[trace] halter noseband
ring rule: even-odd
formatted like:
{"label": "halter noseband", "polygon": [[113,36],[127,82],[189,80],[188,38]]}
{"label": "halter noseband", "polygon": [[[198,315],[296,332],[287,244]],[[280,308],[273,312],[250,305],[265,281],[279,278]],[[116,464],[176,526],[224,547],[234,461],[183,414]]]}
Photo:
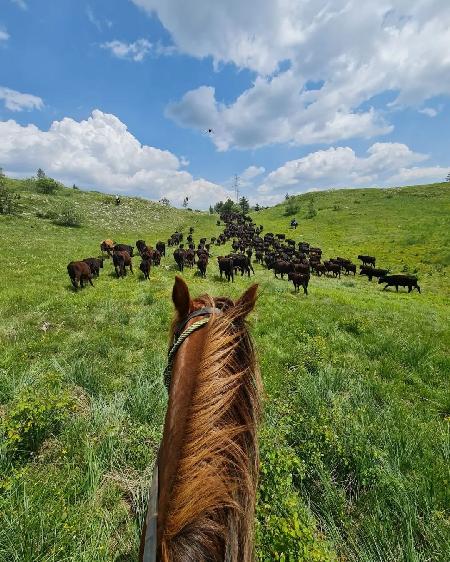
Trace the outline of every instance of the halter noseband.
{"label": "halter noseband", "polygon": [[[163,373],[164,379],[164,384],[169,392],[170,387],[172,370],[174,358],[177,351],[183,342],[194,332],[208,323],[212,314],[221,314],[222,310],[215,307],[204,307],[191,313],[184,319],[178,323],[174,332],[174,338],[172,346],[168,353],[168,363]],[[158,489],[158,462],[156,462],[153,473],[152,484],[146,518],[146,532],[144,544],[142,562],[156,562],[157,540],[157,514],[159,490]],[[193,318],[205,315],[209,317],[197,321],[185,329],[186,324]]]}

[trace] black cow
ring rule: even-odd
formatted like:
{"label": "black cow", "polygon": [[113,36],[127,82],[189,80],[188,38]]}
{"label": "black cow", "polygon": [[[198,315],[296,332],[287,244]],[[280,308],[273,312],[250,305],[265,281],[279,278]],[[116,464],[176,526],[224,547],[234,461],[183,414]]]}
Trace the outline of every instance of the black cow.
{"label": "black cow", "polygon": [[133,251],[134,247],[129,245],[123,244],[116,244],[114,247],[114,252],[123,252],[123,251],[128,253],[129,257],[133,257]]}
{"label": "black cow", "polygon": [[151,260],[147,258],[148,259],[143,259],[139,266],[144,276],[144,279],[149,279],[149,277],[151,266]]}
{"label": "black cow", "polygon": [[421,292],[420,287],[417,282],[418,281],[417,277],[400,274],[395,275],[387,275],[380,277],[378,283],[387,283],[383,289],[384,291],[390,286],[395,286],[398,293],[398,286],[404,287],[408,287],[408,294],[415,288],[417,289],[419,293]]}
{"label": "black cow", "polygon": [[103,266],[104,258],[96,258],[90,257],[92,258],[88,258],[81,260],[84,262],[88,265],[93,276],[98,277],[99,277],[99,269],[104,267]]}
{"label": "black cow", "polygon": [[367,276],[369,281],[372,281],[373,276],[378,278],[383,277],[388,274],[388,270],[386,269],[375,268],[361,265],[360,268],[360,275],[365,275]]}
{"label": "black cow", "polygon": [[231,256],[233,260],[234,268],[235,270],[240,269],[242,277],[246,272],[250,278],[250,271],[255,273],[253,268],[251,264],[251,260],[244,254],[235,254]]}
{"label": "black cow", "polygon": [[287,274],[293,271],[293,266],[290,262],[283,260],[276,260],[273,264],[273,268],[275,276],[277,279],[277,274],[280,274],[282,279],[283,279],[284,274]]}
{"label": "black cow", "polygon": [[142,256],[142,254],[147,248],[147,246],[144,240],[137,240],[136,243],[136,247],[140,255]]}
{"label": "black cow", "polygon": [[206,254],[203,254],[199,256],[197,263],[197,265],[198,269],[202,278],[206,278],[206,273],[208,262],[208,258]]}
{"label": "black cow", "polygon": [[232,257],[228,257],[218,256],[218,262],[221,279],[224,272],[227,280],[228,281],[232,280],[230,281],[234,282],[234,266]]}
{"label": "black cow", "polygon": [[308,294],[307,290],[309,282],[310,276],[299,273],[294,272],[290,272],[289,274],[288,272],[288,279],[293,282],[295,290],[295,291],[299,291],[300,286],[302,286],[304,290],[304,294]]}
{"label": "black cow", "polygon": [[165,257],[165,249],[166,247],[164,242],[160,241],[159,240],[156,244],[156,249],[161,255]]}
{"label": "black cow", "polygon": [[373,265],[374,268],[375,266],[376,258],[372,256],[362,255],[358,255],[358,259],[361,260],[363,265]]}
{"label": "black cow", "polygon": [[327,272],[328,273],[332,273],[334,277],[339,277],[340,279],[341,272],[341,268],[339,264],[328,261],[327,261],[323,263]]}
{"label": "black cow", "polygon": [[179,248],[174,251],[174,258],[178,266],[179,271],[183,271],[184,270],[185,258],[185,251],[181,248]]}

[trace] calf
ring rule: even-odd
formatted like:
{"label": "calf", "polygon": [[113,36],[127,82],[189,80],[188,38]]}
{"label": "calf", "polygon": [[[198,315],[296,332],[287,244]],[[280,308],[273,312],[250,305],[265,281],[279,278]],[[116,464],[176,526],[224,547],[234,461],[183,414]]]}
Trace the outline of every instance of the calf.
{"label": "calf", "polygon": [[87,258],[83,260],[82,261],[86,263],[88,265],[93,276],[98,277],[99,277],[99,269],[104,267],[103,266],[104,258],[96,258],[90,257],[92,258]]}
{"label": "calf", "polygon": [[84,285],[84,282],[87,281],[93,286],[92,279],[93,276],[89,267],[88,264],[83,261],[71,261],[67,266],[67,270],[72,284],[75,289],[78,289],[78,283],[83,289]]}
{"label": "calf", "polygon": [[358,259],[361,260],[363,265],[373,265],[374,268],[375,266],[376,258],[372,256],[362,255],[358,255]]}
{"label": "calf", "polygon": [[131,256],[128,252],[124,251],[115,251],[113,254],[113,263],[116,273],[119,278],[126,276],[126,267],[130,267],[130,272],[133,273]]}
{"label": "calf", "polygon": [[418,281],[417,277],[400,274],[395,275],[387,275],[380,277],[378,283],[387,283],[383,289],[384,291],[390,286],[395,286],[398,293],[398,286],[408,287],[408,294],[415,288],[417,289],[419,293],[421,292],[420,287],[417,282]]}
{"label": "calf", "polygon": [[148,259],[143,259],[139,266],[144,276],[144,279],[149,279],[149,277],[151,266],[151,260],[147,258]]}
{"label": "calf", "polygon": [[295,290],[295,291],[299,291],[300,286],[302,286],[305,294],[307,295],[308,293],[307,289],[308,287],[310,277],[307,275],[299,273],[294,272],[290,272],[289,274],[288,272],[288,279],[293,282]]}

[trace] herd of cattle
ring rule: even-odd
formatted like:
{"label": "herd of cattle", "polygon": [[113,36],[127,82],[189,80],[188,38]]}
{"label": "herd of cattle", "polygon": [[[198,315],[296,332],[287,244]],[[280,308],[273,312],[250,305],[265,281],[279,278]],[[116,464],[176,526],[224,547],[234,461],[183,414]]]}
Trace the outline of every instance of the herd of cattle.
{"label": "herd of cattle", "polygon": [[[357,266],[348,259],[339,256],[322,261],[322,249],[303,241],[297,243],[283,234],[266,233],[262,236],[263,226],[254,224],[250,217],[236,213],[223,213],[217,222],[217,226],[224,224],[223,232],[216,237],[201,238],[196,246],[193,238],[194,228],[190,227],[185,243],[183,233],[176,232],[168,239],[167,246],[175,248],[173,255],[179,271],[183,271],[185,267],[192,268],[196,265],[202,278],[206,278],[207,268],[212,255],[211,246],[223,246],[230,241],[234,252],[217,257],[220,277],[232,282],[238,273],[250,275],[255,273],[251,260],[274,271],[275,277],[287,275],[289,281],[293,283],[295,291],[302,289],[307,295],[309,282],[312,274],[338,277],[351,274],[356,275]],[[70,262],[67,267],[68,273],[74,288],[82,287],[88,282],[92,285],[92,277],[98,277],[105,259],[111,258],[117,277],[124,277],[128,268],[133,273],[132,259],[134,255],[134,247],[126,244],[118,244],[111,240],[104,240],[100,246],[102,256],[98,258],[87,258],[81,261]],[[407,287],[409,293],[415,288],[421,293],[416,277],[403,274],[390,275],[387,269],[376,268],[376,258],[368,255],[357,255],[361,262],[359,274],[367,276],[370,282],[374,277],[386,287]],[[146,245],[145,241],[138,240],[135,246],[141,259],[140,267],[145,279],[149,279],[151,267],[160,265],[161,258],[166,256],[166,243],[158,241],[154,248]]]}

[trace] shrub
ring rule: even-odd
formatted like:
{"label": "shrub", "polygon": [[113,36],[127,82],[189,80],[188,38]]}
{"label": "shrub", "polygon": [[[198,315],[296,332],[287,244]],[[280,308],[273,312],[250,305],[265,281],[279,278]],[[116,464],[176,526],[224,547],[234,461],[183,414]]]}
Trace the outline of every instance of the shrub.
{"label": "shrub", "polygon": [[9,215],[14,214],[18,209],[18,200],[20,197],[19,195],[12,192],[0,179],[0,214]]}
{"label": "shrub", "polygon": [[76,227],[81,226],[81,217],[79,213],[69,204],[65,204],[58,211],[56,216],[53,221],[55,225],[56,224],[61,226]]}
{"label": "shrub", "polygon": [[284,212],[284,216],[291,216],[297,214],[300,208],[293,198],[288,198],[287,201]]}
{"label": "shrub", "polygon": [[49,375],[43,382],[26,388],[8,410],[0,426],[0,432],[2,443],[1,448],[13,457],[28,455],[36,451],[44,440],[59,429],[60,425],[74,408],[74,402],[68,391],[60,388],[58,379]]}
{"label": "shrub", "polygon": [[56,219],[58,215],[58,212],[54,209],[38,209],[35,214],[37,218],[48,219]]}
{"label": "shrub", "polygon": [[317,215],[317,211],[314,206],[314,201],[312,197],[309,201],[308,205],[308,209],[306,214],[306,218],[308,219],[312,219],[313,218]]}
{"label": "shrub", "polygon": [[36,190],[40,193],[47,194],[53,194],[60,189],[61,185],[60,183],[53,179],[48,177],[41,177],[35,181],[35,186]]}

